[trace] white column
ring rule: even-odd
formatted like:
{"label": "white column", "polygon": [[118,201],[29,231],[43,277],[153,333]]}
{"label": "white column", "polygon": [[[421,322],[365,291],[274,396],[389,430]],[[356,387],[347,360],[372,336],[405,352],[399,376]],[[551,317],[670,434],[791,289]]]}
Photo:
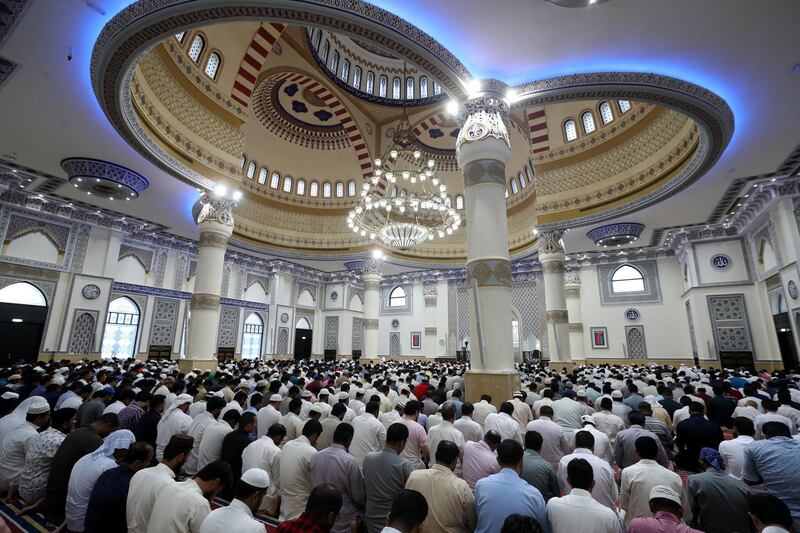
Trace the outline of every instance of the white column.
{"label": "white column", "polygon": [[582,360],[586,358],[583,330],[580,295],[581,291],[580,271],[572,269],[565,272],[565,286],[566,304],[569,321],[568,325],[569,335],[570,352],[572,360]]}
{"label": "white column", "polygon": [[[477,401],[481,393],[489,393],[496,404],[510,399],[512,391],[519,386],[519,375],[514,370],[514,360],[511,321],[511,269],[507,237],[506,188],[506,165],[511,153],[510,141],[506,125],[509,107],[501,92],[503,88],[499,82],[488,80],[484,91],[473,95],[465,105],[466,118],[460,130],[456,145],[457,159],[464,176],[467,249],[467,276],[470,298],[470,331],[471,371],[467,374],[466,389],[467,401]],[[473,280],[477,282],[477,296],[481,324],[479,337],[477,325],[478,312],[472,292]],[[481,336],[485,360],[481,360]]]}
{"label": "white column", "polygon": [[783,197],[773,202],[768,211],[770,219],[774,227],[783,263],[781,266],[789,264],[800,259],[800,234],[794,213],[793,199],[790,197]]}
{"label": "white column", "polygon": [[363,325],[364,329],[362,358],[369,359],[376,359],[378,356],[378,334],[380,299],[380,285],[383,273],[382,266],[382,259],[371,257],[365,260],[362,269],[362,279],[364,290]]}
{"label": "white column", "polygon": [[207,368],[216,369],[217,336],[220,310],[220,292],[223,274],[224,261],[228,240],[233,230],[233,222],[232,209],[235,202],[222,198],[206,196],[202,200],[204,204],[197,220],[200,232],[198,244],[198,262],[193,293],[190,306],[191,314],[188,327],[187,350],[186,359],[180,360],[181,370],[197,367],[203,370]]}
{"label": "white column", "polygon": [[103,271],[102,275],[106,277],[115,278],[120,248],[123,236],[121,232],[112,229],[109,231],[106,254],[104,262]]}
{"label": "white column", "polygon": [[438,332],[436,325],[437,323],[437,310],[438,290],[436,281],[427,281],[423,283],[423,297],[425,304],[423,342],[422,346],[424,355],[428,357],[436,357],[438,350],[437,340]]}
{"label": "white column", "polygon": [[539,259],[542,265],[544,281],[546,318],[548,335],[549,357],[551,363],[565,363],[571,361],[570,350],[569,321],[564,283],[564,259],[565,255],[561,240],[564,231],[556,230],[539,232]]}

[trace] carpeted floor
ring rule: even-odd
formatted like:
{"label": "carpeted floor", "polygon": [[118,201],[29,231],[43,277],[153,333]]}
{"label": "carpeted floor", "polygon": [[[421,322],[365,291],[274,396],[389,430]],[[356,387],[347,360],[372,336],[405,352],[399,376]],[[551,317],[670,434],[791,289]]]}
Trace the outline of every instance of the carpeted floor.
{"label": "carpeted floor", "polygon": [[[42,514],[39,513],[22,516],[18,514],[21,508],[21,502],[15,499],[14,503],[10,504],[0,501],[0,519],[4,520],[12,533],[21,533],[50,532],[56,528],[49,525]],[[274,533],[278,525],[278,521],[262,516],[256,516],[255,518],[264,524],[266,533]],[[227,505],[226,501],[219,499],[215,499],[211,504],[212,509]]]}

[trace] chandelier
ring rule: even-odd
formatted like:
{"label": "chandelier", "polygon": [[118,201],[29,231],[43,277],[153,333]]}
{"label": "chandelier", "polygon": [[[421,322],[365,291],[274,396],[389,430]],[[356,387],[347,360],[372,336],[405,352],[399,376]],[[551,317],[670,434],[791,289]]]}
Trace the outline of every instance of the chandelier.
{"label": "chandelier", "polygon": [[436,176],[434,159],[423,160],[407,115],[404,110],[390,145],[381,157],[374,161],[374,174],[367,183],[363,183],[360,203],[348,213],[347,222],[352,231],[373,240],[378,239],[388,247],[403,251],[435,238],[443,238],[457,230],[461,223],[461,216],[452,206],[448,198],[446,185]]}

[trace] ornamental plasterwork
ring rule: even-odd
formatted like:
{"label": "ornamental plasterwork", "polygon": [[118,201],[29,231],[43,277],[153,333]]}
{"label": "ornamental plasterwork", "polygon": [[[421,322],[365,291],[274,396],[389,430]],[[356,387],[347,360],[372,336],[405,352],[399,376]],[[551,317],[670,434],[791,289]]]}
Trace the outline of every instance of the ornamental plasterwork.
{"label": "ornamental plasterwork", "polygon": [[201,200],[203,205],[197,218],[197,223],[201,224],[204,222],[215,222],[227,226],[233,227],[234,223],[232,211],[236,203],[229,199],[216,197],[212,195],[205,195]]}
{"label": "ornamental plasterwork", "polygon": [[379,259],[371,257],[364,259],[362,270],[362,275],[383,276],[383,261]]}
{"label": "ornamental plasterwork", "polygon": [[485,138],[491,137],[501,140],[511,147],[509,134],[505,122],[508,116],[508,104],[498,95],[489,95],[471,99],[465,103],[465,110],[466,118],[460,131],[456,143],[456,151],[458,151],[463,143],[477,142]]}
{"label": "ornamental plasterwork", "polygon": [[560,230],[551,230],[547,231],[540,231],[538,235],[539,239],[539,253],[553,253],[564,252],[564,249],[560,241],[564,234],[564,231]]}

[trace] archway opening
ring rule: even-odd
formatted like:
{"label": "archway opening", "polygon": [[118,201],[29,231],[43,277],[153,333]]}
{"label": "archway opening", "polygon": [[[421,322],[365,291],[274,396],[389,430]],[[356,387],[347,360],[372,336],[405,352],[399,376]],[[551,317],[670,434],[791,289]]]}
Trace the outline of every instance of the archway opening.
{"label": "archway opening", "polygon": [[26,282],[17,282],[0,289],[0,337],[3,341],[0,351],[0,364],[5,365],[18,360],[35,361],[39,353],[48,311],[47,300],[43,293],[34,285]]}

